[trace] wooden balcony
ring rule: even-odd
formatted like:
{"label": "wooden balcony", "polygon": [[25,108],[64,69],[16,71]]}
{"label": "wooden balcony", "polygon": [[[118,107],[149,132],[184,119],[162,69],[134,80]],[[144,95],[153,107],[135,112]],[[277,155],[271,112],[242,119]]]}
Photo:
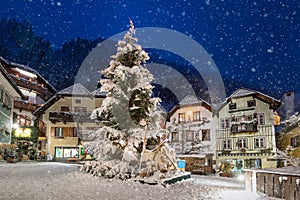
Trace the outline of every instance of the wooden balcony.
{"label": "wooden balcony", "polygon": [[39,83],[27,80],[23,78],[18,77],[14,77],[13,76],[14,80],[18,86],[23,87],[36,92],[40,94],[38,95],[46,101],[50,99],[54,94],[53,94],[46,88],[39,84]]}
{"label": "wooden balcony", "polygon": [[257,122],[249,122],[251,123],[245,122],[238,122],[240,123],[232,124],[231,129],[231,133],[237,133],[252,132],[256,132],[258,131],[257,126]]}
{"label": "wooden balcony", "polygon": [[70,122],[76,122],[80,123],[89,122],[95,122],[95,120],[90,119],[91,112],[66,112],[61,111],[57,112],[50,112],[49,115],[49,119],[52,123],[61,122],[65,123]]}
{"label": "wooden balcony", "polygon": [[20,100],[14,100],[14,108],[22,110],[31,111],[31,112],[36,110],[36,109],[40,107],[40,105],[27,102]]}

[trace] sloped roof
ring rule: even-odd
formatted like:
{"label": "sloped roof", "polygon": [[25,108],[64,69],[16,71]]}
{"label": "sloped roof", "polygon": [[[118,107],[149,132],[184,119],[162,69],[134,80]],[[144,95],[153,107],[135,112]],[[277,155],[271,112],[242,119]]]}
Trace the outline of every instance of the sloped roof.
{"label": "sloped roof", "polygon": [[0,70],[6,80],[7,80],[17,93],[18,94],[19,94],[22,99],[26,99],[26,98],[19,88],[18,87],[14,81],[11,77],[7,72],[4,67],[3,67],[1,63],[0,64]]}
{"label": "sloped roof", "polygon": [[270,109],[271,108],[275,110],[281,105],[281,102],[278,100],[272,97],[257,91],[251,89],[245,88],[242,88],[238,89],[229,96],[218,110],[222,109],[223,107],[231,101],[231,99],[240,98],[250,96],[254,96],[254,97],[263,101],[270,105]]}
{"label": "sloped roof", "polygon": [[67,96],[76,96],[87,97],[91,97],[95,96],[97,98],[103,98],[106,96],[98,96],[94,95],[87,90],[82,84],[78,83],[75,84],[62,90],[57,93],[51,98],[42,106],[32,113],[37,116],[38,116],[42,114],[50,107],[56,102],[60,99]]}
{"label": "sloped roof", "polygon": [[210,104],[202,99],[200,99],[196,97],[191,95],[188,95],[182,99],[179,103],[178,105],[174,106],[168,114],[168,119],[180,108],[188,106],[202,106],[206,108],[207,109],[212,112],[212,108]]}
{"label": "sloped roof", "polygon": [[0,55],[0,63],[1,63],[8,67],[13,68],[18,68],[26,71],[37,75],[37,78],[38,80],[44,82],[42,83],[46,83],[45,87],[47,87],[52,93],[56,93],[57,92],[55,88],[41,75],[35,70],[29,67],[18,63],[10,62],[2,57]]}
{"label": "sloped roof", "polygon": [[101,92],[101,89],[99,88],[90,93],[94,96],[106,97],[107,93],[105,92]]}
{"label": "sloped roof", "polygon": [[90,96],[93,94],[89,92],[82,84],[78,83],[77,83],[64,89],[58,92],[57,94],[66,95],[85,96]]}
{"label": "sloped roof", "polygon": [[247,96],[254,95],[256,92],[250,89],[242,88],[241,88],[237,90],[229,97],[236,98],[243,97]]}
{"label": "sloped roof", "polygon": [[196,97],[191,95],[188,95],[182,99],[179,103],[179,105],[189,105],[194,104],[201,103],[201,100]]}

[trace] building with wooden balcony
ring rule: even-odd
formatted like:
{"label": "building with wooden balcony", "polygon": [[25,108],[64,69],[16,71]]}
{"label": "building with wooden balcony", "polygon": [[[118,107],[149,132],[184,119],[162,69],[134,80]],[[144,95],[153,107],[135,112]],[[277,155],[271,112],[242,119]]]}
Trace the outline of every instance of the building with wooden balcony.
{"label": "building with wooden balcony", "polygon": [[276,150],[274,116],[275,111],[281,104],[281,102],[267,95],[248,89],[242,88],[237,90],[230,96],[226,100],[218,111],[217,118],[218,123],[216,133],[216,139],[217,143],[216,145],[217,167],[219,167],[225,162],[229,162],[238,169],[251,168],[263,168],[276,167],[277,162],[274,158],[273,160]]}
{"label": "building with wooden balcony", "polygon": [[[31,113],[36,110],[53,96],[57,91],[36,71],[29,67],[19,64],[8,61],[1,57],[0,58],[0,62],[3,67],[14,83],[16,84],[18,88],[26,98],[22,98],[16,97],[14,99],[13,110],[15,118],[14,119],[14,124],[16,125],[13,131],[13,136],[14,141],[12,142],[20,146],[24,146],[24,144],[31,144],[23,151],[24,155],[28,153],[28,149],[37,149],[37,141],[32,139],[33,138],[28,138],[28,142],[25,137],[17,137],[21,134],[14,134],[16,131],[19,133],[26,129],[31,130],[35,130],[38,128],[35,126],[43,126],[40,124],[35,124],[34,119],[34,115]],[[36,134],[43,136],[43,131]]]}
{"label": "building with wooden balcony", "polygon": [[213,117],[212,110],[210,104],[203,100],[193,96],[188,95],[179,102],[170,112],[168,118],[169,118],[166,127],[167,135],[169,143],[175,150],[178,158],[186,161],[186,169],[193,173],[199,173],[203,174],[207,173],[211,173],[213,169],[213,164],[215,160],[215,133],[212,124]]}
{"label": "building with wooden balcony", "polygon": [[88,136],[89,132],[97,130],[100,126],[98,122],[90,118],[93,110],[101,106],[102,100],[107,96],[98,90],[91,93],[85,87],[78,83],[60,91],[50,99],[41,107],[33,113],[41,124],[45,126],[39,128],[46,134],[44,138],[39,140],[42,152],[50,158],[57,160],[63,159],[64,160],[72,158],[79,158],[80,154],[80,148],[82,148],[82,143],[88,141]]}
{"label": "building with wooden balcony", "polygon": [[14,116],[13,108],[14,106],[14,100],[15,98],[24,99],[26,98],[17,86],[16,84],[10,76],[0,62],[0,157],[2,157],[1,145],[4,144],[10,144],[11,142],[11,136],[13,128]]}

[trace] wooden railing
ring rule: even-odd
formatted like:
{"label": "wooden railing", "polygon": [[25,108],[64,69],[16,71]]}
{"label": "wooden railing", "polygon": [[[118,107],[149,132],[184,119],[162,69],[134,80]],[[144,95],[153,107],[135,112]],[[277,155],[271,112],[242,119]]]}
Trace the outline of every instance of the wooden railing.
{"label": "wooden railing", "polygon": [[16,100],[14,100],[14,108],[25,110],[30,111],[35,111],[38,107],[39,109],[40,105],[27,102],[20,100],[22,101]]}
{"label": "wooden railing", "polygon": [[42,86],[38,83],[36,82],[32,82],[28,80],[17,77],[14,77],[14,80],[18,86],[24,87],[37,92],[39,93],[39,97],[40,96],[45,100],[49,100],[51,96],[55,95],[53,94],[46,88]]}

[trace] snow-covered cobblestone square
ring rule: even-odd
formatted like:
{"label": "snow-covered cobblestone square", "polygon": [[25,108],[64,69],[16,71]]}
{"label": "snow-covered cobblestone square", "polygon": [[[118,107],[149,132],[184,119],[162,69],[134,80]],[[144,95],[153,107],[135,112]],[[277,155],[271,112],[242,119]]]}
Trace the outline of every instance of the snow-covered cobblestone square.
{"label": "snow-covered cobblestone square", "polygon": [[124,181],[112,179],[106,179],[90,176],[92,175],[80,172],[78,165],[49,162],[28,162],[9,164],[5,162],[0,163],[0,199],[5,200],[12,199],[17,200],[38,199],[53,200],[82,199],[86,200],[91,199],[107,200],[148,199],[156,200],[161,199],[169,200],[176,199],[194,200],[203,199],[227,199],[237,200],[268,199],[255,194],[244,191],[244,183],[236,179],[217,177],[219,176],[208,176],[192,175],[192,178],[172,185],[163,186],[159,185],[149,185],[131,181]]}

